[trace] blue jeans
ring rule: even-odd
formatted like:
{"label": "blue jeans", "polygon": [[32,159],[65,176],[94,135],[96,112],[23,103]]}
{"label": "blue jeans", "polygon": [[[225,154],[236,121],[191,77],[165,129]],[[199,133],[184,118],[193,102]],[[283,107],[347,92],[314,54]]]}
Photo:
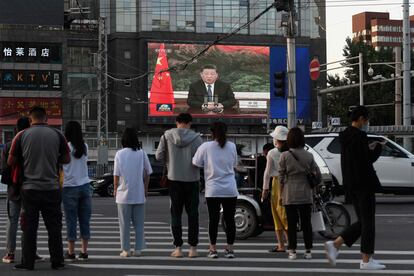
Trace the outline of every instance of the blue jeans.
{"label": "blue jeans", "polygon": [[7,200],[6,202],[7,206],[7,210],[8,214],[7,218],[6,235],[6,247],[7,253],[10,253],[15,252],[16,246],[16,242],[18,226],[21,208],[21,201],[17,201]]}
{"label": "blue jeans", "polygon": [[91,207],[91,191],[89,183],[83,185],[74,187],[63,187],[63,203],[66,223],[67,231],[67,241],[76,241],[77,237],[77,221],[79,218],[80,234],[81,239],[86,240],[90,240],[90,221],[92,208]]}
{"label": "blue jeans", "polygon": [[146,248],[144,233],[145,209],[145,204],[118,204],[118,213],[120,232],[121,250],[126,251],[130,251],[130,226],[132,221],[133,226],[135,230],[135,250],[140,251]]}

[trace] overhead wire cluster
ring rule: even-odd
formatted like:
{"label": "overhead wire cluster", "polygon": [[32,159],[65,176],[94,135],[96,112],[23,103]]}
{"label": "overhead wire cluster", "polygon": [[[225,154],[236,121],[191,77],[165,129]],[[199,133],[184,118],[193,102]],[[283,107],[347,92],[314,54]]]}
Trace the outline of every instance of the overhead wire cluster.
{"label": "overhead wire cluster", "polygon": [[[250,25],[256,21],[267,12],[274,7],[274,4],[270,4],[267,8],[257,15],[252,19],[228,33],[217,37],[218,38],[197,53],[188,59],[178,64],[163,70],[159,71],[159,74],[170,71],[181,71],[186,69],[190,64],[194,63],[197,59],[205,54],[209,50],[214,46],[220,43],[220,42],[233,36]],[[146,77],[150,74],[154,74],[156,71],[149,71],[134,77],[121,79],[108,74],[108,77],[114,80],[121,81],[131,81]]]}

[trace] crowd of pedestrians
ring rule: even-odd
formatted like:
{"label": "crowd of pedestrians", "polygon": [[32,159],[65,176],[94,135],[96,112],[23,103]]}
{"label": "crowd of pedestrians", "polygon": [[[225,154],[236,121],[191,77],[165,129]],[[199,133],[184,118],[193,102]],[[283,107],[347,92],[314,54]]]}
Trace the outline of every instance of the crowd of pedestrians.
{"label": "crowd of pedestrians", "polygon": [[[8,213],[6,251],[3,262],[14,263],[18,222],[20,216],[22,232],[22,261],[13,268],[20,270],[33,270],[37,260],[41,259],[36,253],[37,231],[41,212],[48,233],[51,268],[64,269],[64,261],[88,260],[88,242],[91,238],[90,223],[92,208],[91,192],[87,166],[88,146],[84,141],[80,123],[73,121],[68,122],[63,135],[60,131],[47,125],[46,109],[34,106],[29,113],[29,118],[20,118],[17,123],[16,134],[12,142],[6,145],[3,158],[2,181],[8,185],[7,209]],[[174,248],[170,257],[183,258],[182,215],[184,208],[188,218],[188,258],[198,257],[199,229],[199,195],[200,169],[204,172],[205,194],[209,220],[208,230],[210,242],[207,257],[218,258],[217,239],[221,208],[227,242],[222,255],[227,258],[235,258],[234,243],[236,235],[235,214],[238,193],[235,169],[239,161],[236,145],[227,139],[227,125],[222,122],[214,122],[211,127],[211,141],[203,142],[200,135],[191,129],[192,117],[189,113],[182,113],[176,117],[176,127],[166,131],[162,136],[155,155],[156,159],[166,164],[170,200],[171,226]],[[263,176],[262,202],[270,196],[270,204],[274,222],[277,245],[268,251],[276,253],[288,251],[287,258],[293,260],[297,258],[297,226],[300,221],[305,245],[304,259],[311,259],[313,237],[311,219],[314,187],[309,182],[309,172],[313,175],[317,182],[321,181],[321,174],[312,154],[306,151],[304,134],[301,129],[296,127],[289,130],[279,125],[272,134],[274,147],[266,144],[266,155]],[[375,238],[375,193],[380,185],[372,165],[379,156],[382,146],[378,143],[369,145],[365,131],[368,121],[368,113],[365,107],[359,106],[351,114],[352,125],[340,134],[341,148],[341,163],[346,191],[350,196],[358,219],[336,239],[325,244],[327,259],[334,266],[342,243],[351,246],[361,236],[361,269],[385,269],[384,265],[373,259]],[[147,154],[141,147],[135,128],[127,127],[122,134],[122,149],[117,152],[114,159],[114,196],[118,211],[121,250],[120,257],[140,256],[146,245],[144,232],[145,206],[152,169]],[[67,250],[64,254],[62,239],[62,202],[65,215],[67,234]],[[78,222],[80,230],[81,247],[77,258],[75,251]],[[135,242],[131,251],[130,232],[131,224],[135,231]]]}

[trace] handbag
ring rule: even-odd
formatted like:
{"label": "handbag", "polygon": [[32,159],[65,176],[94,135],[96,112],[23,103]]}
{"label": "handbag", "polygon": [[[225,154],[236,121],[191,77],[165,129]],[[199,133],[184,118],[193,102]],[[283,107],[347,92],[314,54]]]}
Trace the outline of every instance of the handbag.
{"label": "handbag", "polygon": [[323,216],[321,211],[316,210],[311,213],[311,223],[313,232],[317,232],[324,231],[326,230],[325,223],[323,219]]}
{"label": "handbag", "polygon": [[163,168],[162,175],[160,180],[159,185],[161,188],[168,188],[169,184],[168,175],[167,161],[168,155],[168,146],[167,141],[164,135],[163,134],[162,139],[164,139],[165,151],[165,156],[164,160],[165,160]]}
{"label": "handbag", "polygon": [[291,154],[300,165],[304,168],[306,173],[307,181],[311,189],[314,189],[320,182],[320,180],[317,174],[311,171],[308,166],[304,166],[293,152],[289,150],[289,151]]}

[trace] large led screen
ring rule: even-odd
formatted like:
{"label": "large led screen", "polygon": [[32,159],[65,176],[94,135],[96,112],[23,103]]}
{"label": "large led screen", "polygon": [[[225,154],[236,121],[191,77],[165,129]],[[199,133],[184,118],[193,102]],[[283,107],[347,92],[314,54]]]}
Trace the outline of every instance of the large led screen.
{"label": "large led screen", "polygon": [[[216,45],[212,47],[205,53],[192,62],[188,63],[191,58],[204,49],[207,45],[195,44],[182,44],[148,43],[148,61],[150,74],[148,80],[148,91],[149,109],[148,113],[150,117],[174,116],[182,112],[190,112],[194,117],[251,118],[264,119],[269,118],[286,119],[286,98],[276,99],[272,96],[273,90],[273,72],[282,68],[286,69],[286,57],[281,56],[286,52],[266,46],[226,45]],[[300,105],[309,105],[309,84],[298,87],[303,91],[299,92],[307,97],[301,97]],[[309,73],[305,76],[298,76],[299,82],[309,83]],[[308,57],[302,56],[299,63],[308,64]],[[301,112],[300,116],[308,116],[307,112]],[[302,111],[308,108],[301,108]]]}

